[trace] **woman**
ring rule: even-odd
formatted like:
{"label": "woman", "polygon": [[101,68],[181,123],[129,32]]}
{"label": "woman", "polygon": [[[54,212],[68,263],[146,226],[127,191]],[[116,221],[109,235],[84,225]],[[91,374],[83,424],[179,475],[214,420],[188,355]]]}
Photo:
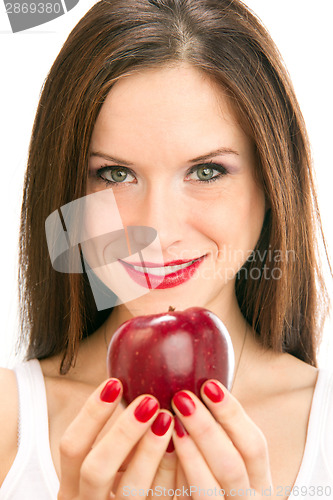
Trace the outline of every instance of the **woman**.
{"label": "woman", "polygon": [[[22,211],[21,250],[22,331],[28,339],[27,363],[17,367],[16,372],[2,370],[1,391],[8,404],[0,416],[2,469],[0,498],[101,499],[142,494],[150,488],[150,495],[193,496],[279,498],[331,496],[333,487],[332,431],[327,427],[333,402],[333,377],[315,367],[318,337],[327,309],[328,299],[316,254],[316,229],[320,223],[312,178],[308,139],[296,98],[273,42],[258,20],[239,0],[116,0],[98,2],[73,30],[55,62],[44,85],[32,135]],[[192,306],[206,307],[219,316],[227,326],[235,350],[236,369],[231,392],[214,380],[204,383],[201,391],[204,404],[190,391],[180,391],[173,399],[175,418],[148,395],[141,395],[126,408],[121,401],[122,387],[116,379],[106,380],[106,347],[117,327],[132,316],[166,311],[171,303],[179,310]],[[44,232],[45,220],[59,208],[81,199],[93,200],[111,199],[100,211],[90,211],[87,226],[92,238],[96,227],[119,214],[124,228],[135,226],[156,229],[159,245],[152,248],[148,276],[162,274],[163,280],[154,287],[121,296],[116,306],[105,310],[95,300],[87,273],[74,273],[70,265],[62,274],[52,268]],[[132,287],[133,280],[126,271],[133,263],[125,256],[120,257],[116,274]],[[183,271],[194,265],[193,273]]]}

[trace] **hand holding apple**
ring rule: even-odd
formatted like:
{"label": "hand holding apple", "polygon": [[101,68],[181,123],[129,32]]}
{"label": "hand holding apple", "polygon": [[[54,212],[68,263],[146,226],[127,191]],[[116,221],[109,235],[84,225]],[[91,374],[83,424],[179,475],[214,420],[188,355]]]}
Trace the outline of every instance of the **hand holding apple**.
{"label": "hand holding apple", "polygon": [[109,375],[120,379],[123,385],[123,397],[128,404],[139,395],[146,393],[154,395],[159,401],[162,408],[171,410],[171,398],[178,391],[184,389],[190,390],[200,397],[200,388],[204,381],[210,378],[214,378],[222,382],[226,387],[230,388],[234,367],[234,354],[230,337],[222,321],[212,312],[204,308],[194,307],[181,311],[175,311],[171,308],[167,313],[135,317],[122,324],[114,334],[108,347],[107,363]]}

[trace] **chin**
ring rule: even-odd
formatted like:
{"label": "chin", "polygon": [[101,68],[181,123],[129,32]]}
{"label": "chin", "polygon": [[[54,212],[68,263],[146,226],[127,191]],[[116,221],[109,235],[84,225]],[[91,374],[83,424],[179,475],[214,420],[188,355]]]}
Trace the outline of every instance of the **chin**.
{"label": "chin", "polygon": [[175,288],[171,290],[155,290],[137,299],[126,303],[125,306],[133,316],[156,314],[167,312],[170,306],[180,311],[192,307],[206,307],[210,300],[210,294],[205,294],[201,293],[195,294],[192,286],[191,294],[186,293],[183,288],[176,293]]}

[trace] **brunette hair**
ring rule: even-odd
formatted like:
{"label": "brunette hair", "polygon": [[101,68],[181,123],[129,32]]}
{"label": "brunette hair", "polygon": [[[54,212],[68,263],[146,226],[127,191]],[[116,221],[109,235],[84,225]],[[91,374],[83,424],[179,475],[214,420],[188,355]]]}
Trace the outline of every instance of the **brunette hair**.
{"label": "brunette hair", "polygon": [[[30,146],[22,209],[20,240],[20,288],[22,335],[28,339],[27,358],[44,358],[63,352],[61,373],[66,373],[74,362],[80,340],[94,331],[103,323],[110,311],[98,312],[85,274],[64,274],[54,271],[50,262],[45,236],[45,220],[49,214],[66,203],[85,195],[89,145],[94,125],[101,107],[113,84],[122,77],[149,68],[185,62],[203,71],[223,89],[231,100],[240,122],[255,143],[258,161],[258,177],[263,186],[269,207],[256,249],[237,276],[236,293],[242,313],[255,330],[262,344],[277,351],[288,352],[315,366],[317,342],[329,305],[328,296],[319,263],[316,231],[319,226],[323,238],[311,168],[309,144],[302,115],[286,70],[271,38],[256,16],[239,0],[102,0],[94,5],[72,31],[52,67],[44,84],[34,124]],[[251,274],[254,268],[263,270],[264,266],[271,271],[278,269],[279,280]],[[272,259],[268,256],[277,251],[284,258]],[[286,258],[290,251],[295,258]]]}

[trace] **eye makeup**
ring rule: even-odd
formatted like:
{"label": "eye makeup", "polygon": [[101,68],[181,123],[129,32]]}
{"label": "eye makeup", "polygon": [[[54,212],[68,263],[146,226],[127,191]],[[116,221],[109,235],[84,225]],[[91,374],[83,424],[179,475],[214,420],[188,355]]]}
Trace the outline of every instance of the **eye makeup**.
{"label": "eye makeup", "polygon": [[[123,184],[136,184],[137,180],[135,174],[132,169],[118,165],[106,165],[99,168],[89,170],[89,176],[93,181],[105,183],[108,186],[115,186]],[[212,182],[216,182],[229,173],[226,167],[221,164],[212,162],[208,162],[193,166],[189,169],[185,175],[185,181],[188,182],[203,184],[207,184]],[[195,173],[198,178],[195,178]],[[191,179],[190,176],[194,176]]]}
{"label": "eye makeup", "polygon": [[[190,171],[186,175],[185,179],[189,177],[192,173],[197,173],[199,179],[194,179],[193,178],[194,182],[207,183],[214,182],[218,180],[222,177],[228,174],[228,170],[222,165],[214,162],[208,162],[210,163],[205,163],[191,167]],[[203,178],[200,178],[199,174],[202,175]],[[217,174],[213,175],[214,170]],[[213,174],[210,176],[208,175]]]}
{"label": "eye makeup", "polygon": [[118,166],[111,166],[107,165],[99,168],[92,172],[93,177],[98,181],[104,182],[107,186],[120,184],[131,183],[135,184],[131,178],[133,178],[136,180],[134,172],[130,169],[126,167]]}

